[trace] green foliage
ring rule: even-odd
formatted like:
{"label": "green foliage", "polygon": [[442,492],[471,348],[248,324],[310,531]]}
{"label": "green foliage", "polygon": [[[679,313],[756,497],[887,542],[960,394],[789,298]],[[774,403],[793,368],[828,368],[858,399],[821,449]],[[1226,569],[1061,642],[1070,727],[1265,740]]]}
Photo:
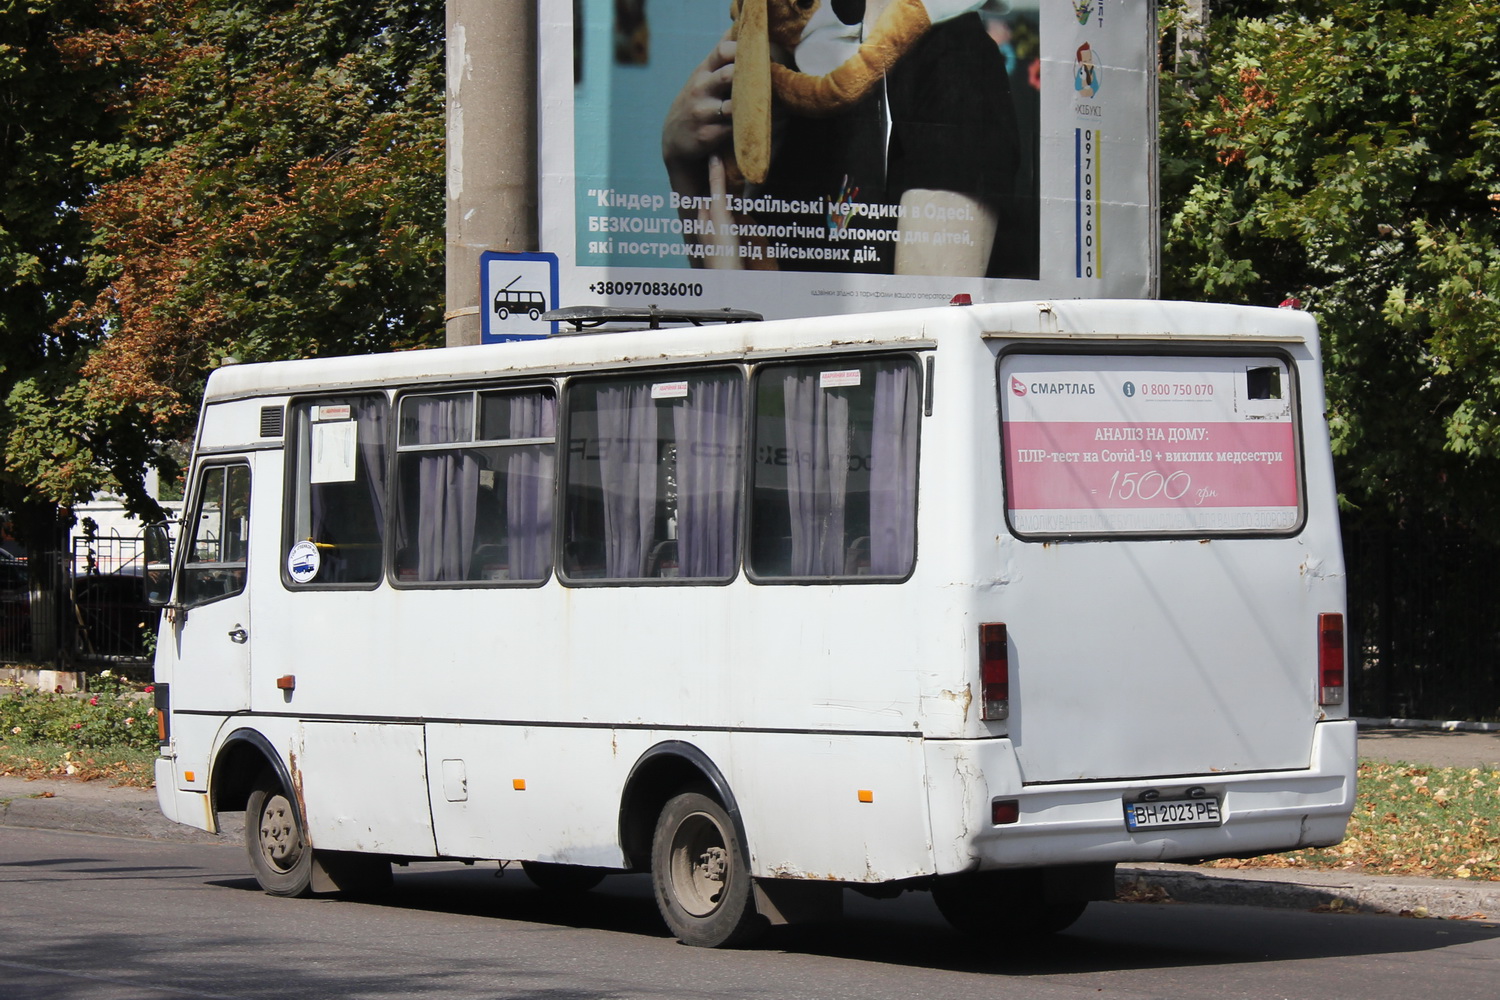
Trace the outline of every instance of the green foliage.
{"label": "green foliage", "polygon": [[110,676],[93,678],[87,694],[63,694],[43,692],[24,686],[11,687],[0,698],[0,738],[24,744],[55,744],[81,751],[126,748],[157,753],[158,733],[154,707],[148,692],[136,692]]}
{"label": "green foliage", "polygon": [[1202,60],[1164,82],[1162,103],[1164,286],[1169,297],[1199,297],[1271,305],[1293,296],[1318,316],[1325,339],[1330,421],[1346,503],[1395,516],[1431,516],[1500,536],[1500,514],[1488,499],[1500,476],[1500,327],[1497,322],[1500,161],[1500,38],[1494,30],[1500,8],[1498,0],[1439,0],[1369,3],[1350,0],[1291,0],[1276,4],[1239,4],[1253,16],[1216,16]]}
{"label": "green foliage", "polygon": [[[37,99],[24,128],[1,131],[9,171],[0,201],[0,340],[20,355],[0,354],[1,428],[11,481],[35,497],[66,504],[103,487],[121,494],[134,513],[158,516],[141,483],[148,463],[174,482],[180,469],[170,443],[189,435],[207,372],[227,355],[248,361],[373,351],[440,343],[443,246],[443,5],[441,0],[88,0],[41,1],[0,11],[0,83],[11,106]],[[6,310],[10,285],[30,290],[25,309]],[[10,247],[22,225],[41,234],[33,246]]]}
{"label": "green foliage", "polygon": [[[142,69],[134,53],[119,48],[86,52],[75,43],[82,38],[113,38],[122,29],[122,9],[138,5],[108,0],[34,0],[0,5],[0,199],[0,401],[17,383],[73,363],[89,346],[78,330],[57,327],[79,298],[92,297],[94,287],[82,262],[91,232],[80,211],[93,189],[94,179],[74,164],[74,145],[85,139],[109,143],[119,135],[126,115],[116,100],[126,80]],[[33,547],[44,545],[58,522],[54,505],[39,500],[27,474],[6,463],[0,470],[0,506],[15,513],[18,529]],[[14,418],[0,406],[0,439],[13,427]]]}

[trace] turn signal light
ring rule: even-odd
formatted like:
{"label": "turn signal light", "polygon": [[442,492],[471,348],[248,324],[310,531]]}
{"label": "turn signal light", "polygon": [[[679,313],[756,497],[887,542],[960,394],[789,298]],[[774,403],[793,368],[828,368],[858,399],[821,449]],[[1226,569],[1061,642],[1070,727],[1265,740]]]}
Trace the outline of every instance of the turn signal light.
{"label": "turn signal light", "polygon": [[1010,697],[1007,629],[1003,623],[986,623],[979,626],[979,643],[982,697],[982,719],[990,722],[1008,719]]}
{"label": "turn signal light", "polygon": [[1326,706],[1344,704],[1346,677],[1343,615],[1338,613],[1323,613],[1318,616],[1318,644],[1320,691],[1319,704]]}

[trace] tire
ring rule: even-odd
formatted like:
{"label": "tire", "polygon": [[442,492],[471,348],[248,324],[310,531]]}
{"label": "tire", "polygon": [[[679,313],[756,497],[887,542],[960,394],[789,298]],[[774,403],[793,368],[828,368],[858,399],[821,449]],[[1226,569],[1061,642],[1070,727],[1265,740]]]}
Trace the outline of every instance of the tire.
{"label": "tire", "polygon": [[501,322],[509,319],[509,309],[502,307],[497,310],[497,317]]}
{"label": "tire", "polygon": [[596,887],[605,878],[606,870],[569,864],[523,861],[521,867],[526,876],[540,889],[558,894],[582,894]]}
{"label": "tire", "polygon": [[277,896],[300,897],[311,894],[313,854],[307,843],[300,814],[295,803],[272,773],[268,769],[258,777],[248,799],[245,817],[245,836],[246,846],[256,879],[266,893]]}
{"label": "tire", "polygon": [[730,947],[748,944],[764,929],[765,921],[755,910],[747,853],[727,812],[718,802],[701,792],[691,791],[676,795],[665,804],[657,822],[652,847],[652,882],[659,910],[673,934],[684,944],[700,947]]}
{"label": "tire", "polygon": [[1088,900],[1044,900],[1042,879],[1026,877],[1031,873],[984,872],[939,879],[932,887],[933,899],[944,918],[956,929],[968,936],[992,946],[998,946],[1017,938],[1033,938],[1058,933],[1072,925],[1086,910]]}
{"label": "tire", "polygon": [[539,320],[540,315],[540,311],[534,307],[529,310],[528,315],[533,322]]}

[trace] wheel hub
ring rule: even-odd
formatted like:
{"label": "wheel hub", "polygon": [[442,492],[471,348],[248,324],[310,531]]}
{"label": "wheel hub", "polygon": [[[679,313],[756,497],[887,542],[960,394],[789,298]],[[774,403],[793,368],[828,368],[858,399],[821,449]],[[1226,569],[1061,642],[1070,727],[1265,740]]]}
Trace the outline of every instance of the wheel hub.
{"label": "wheel hub", "polygon": [[302,846],[291,804],[283,795],[274,795],[267,799],[261,813],[259,827],[261,849],[266,861],[279,870],[285,871],[294,867],[301,854]]}
{"label": "wheel hub", "polygon": [[700,856],[695,867],[695,876],[701,879],[713,882],[723,882],[726,876],[728,860],[724,847],[716,846],[710,848]]}

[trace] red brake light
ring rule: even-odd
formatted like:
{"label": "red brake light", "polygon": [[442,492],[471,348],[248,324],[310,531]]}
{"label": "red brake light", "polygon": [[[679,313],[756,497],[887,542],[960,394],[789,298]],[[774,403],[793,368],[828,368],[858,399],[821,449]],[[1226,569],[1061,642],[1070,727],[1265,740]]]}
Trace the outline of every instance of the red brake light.
{"label": "red brake light", "polygon": [[982,696],[982,719],[990,721],[1005,720],[1009,713],[1009,696],[1008,641],[1006,626],[1000,623],[986,623],[979,626],[979,643]]}
{"label": "red brake light", "polygon": [[1320,705],[1343,705],[1345,694],[1344,615],[1336,613],[1323,613],[1318,616],[1318,647],[1320,687]]}

